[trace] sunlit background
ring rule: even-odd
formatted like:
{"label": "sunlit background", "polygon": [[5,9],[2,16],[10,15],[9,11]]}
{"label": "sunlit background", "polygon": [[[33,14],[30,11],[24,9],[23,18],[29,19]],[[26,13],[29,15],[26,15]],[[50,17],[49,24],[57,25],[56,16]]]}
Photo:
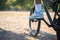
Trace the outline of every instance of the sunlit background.
{"label": "sunlit background", "polygon": [[[17,11],[20,10],[18,11],[23,10],[31,10],[33,6],[34,2],[34,0],[0,0],[0,10],[11,10],[9,11],[13,10],[11,11],[15,10]],[[49,5],[47,0],[43,0],[46,2],[47,6]],[[56,0],[52,0],[54,1]]]}

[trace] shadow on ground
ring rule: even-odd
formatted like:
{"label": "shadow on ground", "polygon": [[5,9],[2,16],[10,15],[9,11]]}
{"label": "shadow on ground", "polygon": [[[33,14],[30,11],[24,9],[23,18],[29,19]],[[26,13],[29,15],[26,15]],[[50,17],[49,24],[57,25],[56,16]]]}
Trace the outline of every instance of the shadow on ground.
{"label": "shadow on ground", "polygon": [[[30,40],[32,39],[28,39],[32,37],[31,35],[26,33],[22,33],[18,34],[10,31],[5,30],[0,28],[0,40]],[[56,40],[56,35],[49,34],[45,32],[40,31],[39,35],[36,37],[35,38],[35,39],[42,40]],[[27,39],[27,37],[28,37],[28,38]]]}
{"label": "shadow on ground", "polygon": [[14,33],[10,31],[5,30],[0,28],[0,40],[30,40],[24,36],[27,35],[29,34],[20,34]]}
{"label": "shadow on ground", "polygon": [[[35,39],[42,40],[57,40],[57,39],[56,35],[51,34],[40,30],[39,34],[35,37]],[[25,30],[30,31],[28,29]]]}

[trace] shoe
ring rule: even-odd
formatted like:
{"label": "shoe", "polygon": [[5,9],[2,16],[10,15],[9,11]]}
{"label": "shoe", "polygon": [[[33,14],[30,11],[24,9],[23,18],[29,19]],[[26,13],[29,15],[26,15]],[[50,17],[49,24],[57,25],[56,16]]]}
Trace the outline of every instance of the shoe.
{"label": "shoe", "polygon": [[30,19],[39,19],[44,18],[43,11],[41,10],[40,12],[36,12],[36,11],[28,18]]}

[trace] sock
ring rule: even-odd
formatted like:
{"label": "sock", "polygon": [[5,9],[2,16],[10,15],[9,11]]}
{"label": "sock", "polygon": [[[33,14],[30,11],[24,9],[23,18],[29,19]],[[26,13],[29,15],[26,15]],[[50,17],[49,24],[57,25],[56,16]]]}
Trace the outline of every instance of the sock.
{"label": "sock", "polygon": [[42,11],[42,5],[40,4],[35,4],[35,11],[40,12],[41,9]]}

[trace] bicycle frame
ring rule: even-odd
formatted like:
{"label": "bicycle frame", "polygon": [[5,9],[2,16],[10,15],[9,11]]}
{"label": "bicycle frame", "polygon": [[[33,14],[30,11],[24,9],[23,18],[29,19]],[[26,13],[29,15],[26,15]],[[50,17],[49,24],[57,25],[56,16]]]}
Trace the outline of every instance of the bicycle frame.
{"label": "bicycle frame", "polygon": [[[47,8],[46,4],[44,0],[41,1],[43,2],[44,8],[47,15],[47,16],[50,23],[50,24],[44,18],[43,19],[36,19],[35,21],[34,19],[29,19],[29,27],[30,28],[29,30],[31,35],[34,37],[37,36],[38,33],[39,33],[40,30],[40,28],[41,27],[40,24],[41,24],[41,20],[43,20],[47,24],[48,27],[52,27],[56,31],[57,34],[57,40],[60,40],[60,27],[59,26],[60,26],[60,23],[59,22],[60,22],[60,15],[58,13],[57,7],[58,5],[56,4],[56,5],[54,3],[56,3],[56,1],[55,2],[53,2],[53,5],[51,4],[50,6],[51,6],[54,12],[55,12],[54,17],[52,21],[51,15],[50,14]],[[34,22],[36,23],[37,22],[38,25],[36,26],[37,28],[35,29],[33,28],[33,26],[30,25]],[[30,13],[30,16],[33,14],[34,11],[35,11],[35,5],[31,11]],[[58,15],[58,18],[55,17]],[[55,6],[53,7],[54,4]],[[56,21],[56,20],[58,20]],[[52,2],[51,2],[52,3]],[[58,3],[58,2],[57,2]],[[60,4],[60,3],[59,4]],[[51,5],[52,5],[52,6]]]}
{"label": "bicycle frame", "polygon": [[54,19],[52,21],[52,19],[49,13],[45,3],[44,0],[42,0],[44,5],[44,8],[46,12],[48,19],[50,23],[50,25],[44,18],[43,20],[48,26],[49,28],[51,26],[56,29],[57,27],[57,26],[53,21],[54,21],[56,16],[58,13],[59,12],[55,11]]}

